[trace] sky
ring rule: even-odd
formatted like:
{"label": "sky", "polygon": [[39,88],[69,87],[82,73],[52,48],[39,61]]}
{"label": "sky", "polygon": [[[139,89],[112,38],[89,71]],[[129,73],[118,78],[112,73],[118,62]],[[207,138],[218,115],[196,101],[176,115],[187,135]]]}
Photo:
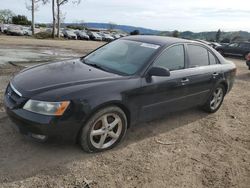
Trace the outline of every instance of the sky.
{"label": "sky", "polygon": [[[65,22],[79,22],[83,21],[88,22],[105,22],[103,23],[113,22],[117,24],[144,27],[158,30],[167,31],[177,30],[182,31],[192,31],[196,32],[205,31],[214,31],[220,29],[224,31],[238,31],[236,30],[250,31],[250,0],[82,0],[79,5],[71,3],[70,0],[68,4],[62,6],[62,10],[65,15]],[[0,0],[0,9],[10,9],[16,14],[25,14],[30,20],[31,16],[31,12],[26,9],[26,4],[30,4],[30,0]],[[36,22],[41,23],[43,22],[48,23],[52,22],[51,4],[40,5],[35,14],[35,18]]]}

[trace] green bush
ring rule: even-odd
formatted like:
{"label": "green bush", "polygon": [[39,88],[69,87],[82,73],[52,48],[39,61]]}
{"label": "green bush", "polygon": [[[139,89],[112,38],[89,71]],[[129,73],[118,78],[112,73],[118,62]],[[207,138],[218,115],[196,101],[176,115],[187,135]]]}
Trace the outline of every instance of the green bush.
{"label": "green bush", "polygon": [[48,32],[38,32],[40,33],[37,33],[33,36],[36,38],[41,39],[45,39],[52,38],[52,33]]}
{"label": "green bush", "polygon": [[131,32],[130,31],[130,35],[139,35],[140,33],[140,31],[139,30],[135,30]]}
{"label": "green bush", "polygon": [[41,27],[47,28],[46,27],[48,26],[45,24],[36,24],[36,26]]}
{"label": "green bush", "polygon": [[77,30],[83,30],[86,28],[84,26],[76,25],[70,25],[66,26],[67,28]]}

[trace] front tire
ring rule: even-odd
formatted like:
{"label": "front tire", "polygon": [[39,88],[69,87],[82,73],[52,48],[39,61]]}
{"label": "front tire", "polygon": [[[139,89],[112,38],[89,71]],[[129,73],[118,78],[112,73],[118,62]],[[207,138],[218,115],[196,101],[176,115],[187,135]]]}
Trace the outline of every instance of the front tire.
{"label": "front tire", "polygon": [[225,87],[221,84],[220,84],[216,86],[209,98],[203,107],[204,110],[209,113],[214,113],[219,109],[223,102],[224,98],[224,97],[226,93]]}
{"label": "front tire", "polygon": [[121,141],[125,134],[127,129],[127,118],[124,112],[118,107],[114,106],[110,106],[102,109],[93,114],[83,127],[81,131],[80,138],[80,144],[83,150],[90,153],[91,152],[99,152],[104,151],[110,149],[114,147]]}

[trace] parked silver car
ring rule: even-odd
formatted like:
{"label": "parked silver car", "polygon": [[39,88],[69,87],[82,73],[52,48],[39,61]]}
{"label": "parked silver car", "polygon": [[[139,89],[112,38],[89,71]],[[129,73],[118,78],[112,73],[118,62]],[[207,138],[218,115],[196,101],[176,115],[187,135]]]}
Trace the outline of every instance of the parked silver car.
{"label": "parked silver car", "polygon": [[78,39],[85,40],[89,40],[90,38],[85,31],[78,30],[74,32],[76,33],[74,34],[76,34]]}
{"label": "parked silver car", "polygon": [[74,30],[64,30],[63,33],[65,38],[70,39],[72,39],[77,40],[77,36],[74,32]]}
{"label": "parked silver car", "polygon": [[88,32],[88,36],[89,35],[91,40],[102,41],[102,38],[98,33],[94,32]]}

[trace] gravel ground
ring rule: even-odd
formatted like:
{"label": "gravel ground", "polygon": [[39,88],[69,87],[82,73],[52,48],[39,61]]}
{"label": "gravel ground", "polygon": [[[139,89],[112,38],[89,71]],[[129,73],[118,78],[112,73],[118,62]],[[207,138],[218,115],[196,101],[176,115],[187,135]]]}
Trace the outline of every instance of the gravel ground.
{"label": "gravel ground", "polygon": [[[233,89],[226,97],[220,110],[214,114],[207,114],[196,108],[172,114],[160,119],[147,123],[137,125],[129,130],[125,139],[117,148],[103,153],[93,154],[87,154],[81,151],[79,146],[57,141],[43,144],[34,142],[25,138],[14,130],[11,122],[6,115],[2,106],[2,96],[7,83],[13,73],[22,68],[9,65],[0,66],[0,175],[0,187],[85,187],[86,183],[91,187],[204,187],[232,187],[247,188],[250,184],[250,84],[250,71],[248,71],[244,61],[230,58],[237,66],[237,77]],[[59,47],[84,53],[101,45],[97,42],[75,41],[59,41],[43,40],[42,45],[39,40],[12,37],[0,36],[0,45],[14,46],[18,45]]]}

